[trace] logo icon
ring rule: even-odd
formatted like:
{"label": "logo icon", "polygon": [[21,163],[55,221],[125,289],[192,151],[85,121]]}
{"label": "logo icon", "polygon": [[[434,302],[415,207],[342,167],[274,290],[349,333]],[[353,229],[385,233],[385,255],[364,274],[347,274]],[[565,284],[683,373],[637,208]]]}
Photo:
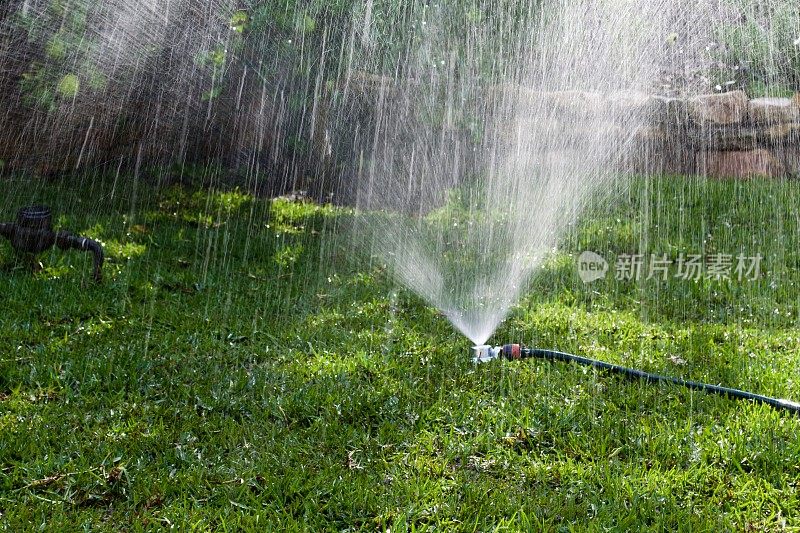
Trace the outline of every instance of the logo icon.
{"label": "logo icon", "polygon": [[605,277],[609,269],[607,261],[601,256],[594,252],[586,251],[579,256],[577,265],[580,279],[586,284],[596,281]]}

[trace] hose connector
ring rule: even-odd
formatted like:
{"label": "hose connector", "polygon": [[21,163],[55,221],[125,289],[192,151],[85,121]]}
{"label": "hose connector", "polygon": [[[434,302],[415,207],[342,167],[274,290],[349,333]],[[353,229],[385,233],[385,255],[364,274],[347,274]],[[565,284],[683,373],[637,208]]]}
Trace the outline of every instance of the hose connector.
{"label": "hose connector", "polygon": [[471,349],[474,363],[482,363],[491,361],[498,358],[504,358],[510,360],[522,359],[525,350],[518,344],[507,344],[502,346],[480,345],[473,346]]}

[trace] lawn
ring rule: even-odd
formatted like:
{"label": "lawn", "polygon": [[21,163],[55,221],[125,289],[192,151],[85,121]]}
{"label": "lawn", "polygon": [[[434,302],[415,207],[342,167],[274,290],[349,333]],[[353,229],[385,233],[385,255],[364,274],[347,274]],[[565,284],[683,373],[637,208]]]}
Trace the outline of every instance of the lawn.
{"label": "lawn", "polygon": [[[350,210],[287,200],[254,198],[235,190],[203,191],[186,186],[156,187],[138,179],[86,177],[53,184],[22,177],[5,178],[0,220],[12,220],[17,208],[34,201],[52,205],[59,225],[103,241],[109,257],[102,285],[91,283],[91,257],[76,252],[43,254],[44,269],[33,275],[0,242],[0,523],[5,530],[62,529],[300,530],[505,530],[678,529],[707,531],[800,529],[800,421],[768,407],[667,386],[648,385],[570,365],[540,361],[500,362],[474,367],[469,358],[470,342],[455,332],[444,317],[392,282],[381,262],[353,250]],[[654,371],[800,401],[798,308],[800,304],[800,186],[794,182],[721,182],[684,178],[637,180],[612,192],[613,204],[591,206],[492,340],[497,343],[522,342]],[[584,286],[578,277],[574,258],[585,249],[610,258],[631,253],[764,255],[758,280],[668,279],[615,280],[613,260],[608,278]]]}

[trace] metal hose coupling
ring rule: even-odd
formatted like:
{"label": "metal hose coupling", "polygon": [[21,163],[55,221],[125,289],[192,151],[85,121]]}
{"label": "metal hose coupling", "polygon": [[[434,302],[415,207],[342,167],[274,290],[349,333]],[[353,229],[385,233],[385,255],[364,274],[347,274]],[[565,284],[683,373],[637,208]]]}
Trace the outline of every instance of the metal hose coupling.
{"label": "metal hose coupling", "polygon": [[473,346],[471,349],[474,363],[485,363],[499,358],[503,358],[511,360],[523,358],[525,349],[520,344],[507,344],[502,346],[480,345]]}
{"label": "metal hose coupling", "polygon": [[95,280],[99,282],[102,277],[102,268],[104,260],[104,252],[102,246],[94,240],[75,235],[68,231],[52,231],[52,214],[50,208],[45,206],[31,206],[20,209],[15,223],[0,223],[0,234],[10,240],[13,248],[17,252],[34,256],[54,246],[58,246],[62,250],[75,249],[93,253],[93,275]]}

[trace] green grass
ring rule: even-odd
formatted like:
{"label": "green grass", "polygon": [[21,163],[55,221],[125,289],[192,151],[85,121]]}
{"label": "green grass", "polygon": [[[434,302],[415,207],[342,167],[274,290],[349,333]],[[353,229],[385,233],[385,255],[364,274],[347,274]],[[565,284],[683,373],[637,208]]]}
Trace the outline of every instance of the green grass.
{"label": "green grass", "polygon": [[[468,345],[437,312],[393,284],[380,264],[351,251],[348,210],[252,198],[234,191],[207,193],[175,188],[157,190],[131,180],[88,179],[51,186],[21,178],[3,183],[9,194],[0,206],[0,220],[11,219],[16,208],[30,201],[48,202],[59,216],[58,224],[102,240],[110,256],[103,285],[92,285],[90,258],[77,252],[44,254],[45,269],[33,276],[16,262],[7,243],[0,247],[0,523],[7,530],[149,529],[228,530],[300,529],[585,530],[678,529],[707,531],[800,528],[798,420],[765,407],[665,386],[644,385],[573,366],[535,361],[472,366]],[[611,207],[593,207],[496,334],[497,343],[515,340],[656,371],[800,400],[798,377],[798,211],[800,188],[793,182],[712,182],[675,178],[634,182]],[[766,275],[756,282],[600,281],[586,287],[577,278],[573,255],[587,248],[602,253],[763,253]]]}

